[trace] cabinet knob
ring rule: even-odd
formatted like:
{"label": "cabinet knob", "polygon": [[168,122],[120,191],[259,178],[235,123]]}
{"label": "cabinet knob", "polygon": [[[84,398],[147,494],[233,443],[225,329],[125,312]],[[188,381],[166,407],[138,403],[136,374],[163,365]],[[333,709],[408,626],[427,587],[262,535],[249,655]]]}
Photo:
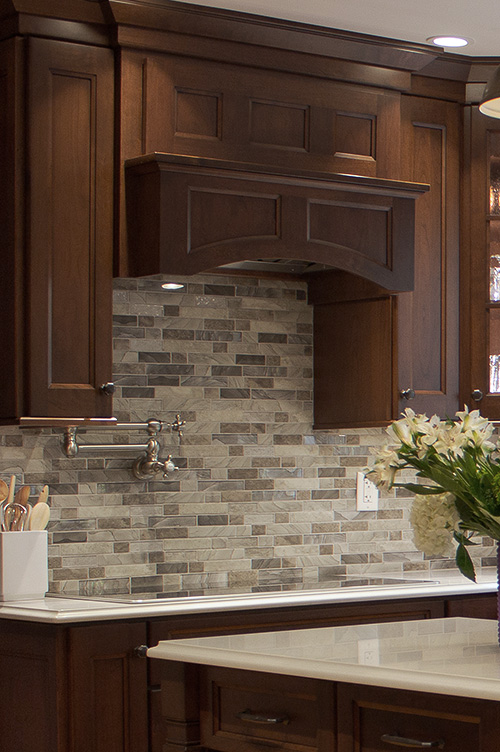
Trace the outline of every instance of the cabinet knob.
{"label": "cabinet knob", "polygon": [[139,645],[135,647],[134,647],[132,652],[135,657],[147,657],[147,653],[148,647],[147,645]]}
{"label": "cabinet knob", "polygon": [[415,396],[415,392],[413,388],[407,388],[400,391],[400,397],[401,399],[410,400],[414,398]]}
{"label": "cabinet knob", "polygon": [[482,400],[484,395],[482,391],[479,389],[474,389],[472,392],[471,396],[474,401],[478,402]]}
{"label": "cabinet knob", "polygon": [[107,396],[110,396],[114,394],[116,390],[115,384],[112,382],[108,382],[103,384],[100,386],[100,391]]}

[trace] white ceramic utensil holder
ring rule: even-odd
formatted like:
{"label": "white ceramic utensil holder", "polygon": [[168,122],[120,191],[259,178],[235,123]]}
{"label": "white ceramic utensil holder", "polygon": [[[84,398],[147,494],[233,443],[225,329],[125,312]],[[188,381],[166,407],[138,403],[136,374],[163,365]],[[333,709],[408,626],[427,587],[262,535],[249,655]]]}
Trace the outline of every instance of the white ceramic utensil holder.
{"label": "white ceramic utensil holder", "polygon": [[22,531],[0,532],[0,601],[29,600],[43,598],[48,589],[48,539],[46,530],[39,531]]}

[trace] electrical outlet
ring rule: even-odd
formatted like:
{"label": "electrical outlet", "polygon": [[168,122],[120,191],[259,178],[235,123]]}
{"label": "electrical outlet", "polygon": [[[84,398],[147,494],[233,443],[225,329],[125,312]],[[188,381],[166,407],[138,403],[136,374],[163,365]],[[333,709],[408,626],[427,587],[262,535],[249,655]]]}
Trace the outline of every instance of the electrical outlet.
{"label": "electrical outlet", "polygon": [[358,663],[365,665],[379,665],[380,661],[379,646],[379,640],[377,639],[358,640]]}
{"label": "electrical outlet", "polygon": [[379,491],[375,484],[365,476],[362,472],[357,472],[357,484],[356,507],[357,511],[374,511],[378,510]]}

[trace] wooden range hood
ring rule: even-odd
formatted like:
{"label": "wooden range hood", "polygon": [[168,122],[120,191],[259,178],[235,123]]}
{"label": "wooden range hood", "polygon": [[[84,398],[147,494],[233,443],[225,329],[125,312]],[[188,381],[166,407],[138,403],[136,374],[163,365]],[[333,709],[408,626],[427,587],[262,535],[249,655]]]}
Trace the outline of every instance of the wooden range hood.
{"label": "wooden range hood", "polygon": [[413,290],[414,224],[414,202],[417,197],[429,189],[428,185],[352,175],[287,170],[268,166],[162,153],[155,153],[125,161],[128,249],[128,276],[146,276],[156,274],[189,275],[226,266],[255,268],[255,262],[267,259],[279,260],[286,269],[290,259],[310,263],[310,270],[333,269],[348,272],[393,292]]}

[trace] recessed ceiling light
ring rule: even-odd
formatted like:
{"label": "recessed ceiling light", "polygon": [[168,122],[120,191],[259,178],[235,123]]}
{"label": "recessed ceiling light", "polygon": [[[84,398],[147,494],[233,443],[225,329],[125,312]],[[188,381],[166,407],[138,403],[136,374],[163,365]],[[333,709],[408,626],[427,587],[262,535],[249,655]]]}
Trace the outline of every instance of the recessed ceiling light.
{"label": "recessed ceiling light", "polygon": [[184,288],[184,284],[180,283],[168,282],[161,285],[163,289],[168,290],[179,290]]}
{"label": "recessed ceiling light", "polygon": [[442,35],[440,36],[434,36],[427,38],[427,42],[434,44],[441,47],[450,48],[461,47],[466,46],[473,41],[469,38],[453,36],[448,36]]}

